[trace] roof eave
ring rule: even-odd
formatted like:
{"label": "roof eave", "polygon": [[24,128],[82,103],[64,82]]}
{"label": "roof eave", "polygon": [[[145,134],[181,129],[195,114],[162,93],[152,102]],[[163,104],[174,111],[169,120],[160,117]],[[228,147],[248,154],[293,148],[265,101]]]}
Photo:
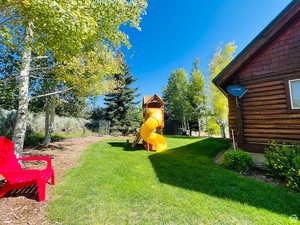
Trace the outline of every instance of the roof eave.
{"label": "roof eave", "polygon": [[229,65],[228,65],[213,79],[213,83],[217,86],[224,91],[222,85],[246,62],[262,47],[269,42],[272,37],[276,34],[299,12],[300,6],[300,0],[293,0],[275,19],[246,46],[232,61]]}

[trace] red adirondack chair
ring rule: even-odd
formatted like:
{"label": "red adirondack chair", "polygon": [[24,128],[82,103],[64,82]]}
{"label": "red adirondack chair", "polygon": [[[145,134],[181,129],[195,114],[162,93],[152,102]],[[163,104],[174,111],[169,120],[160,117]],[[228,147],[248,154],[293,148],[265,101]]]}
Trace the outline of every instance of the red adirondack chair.
{"label": "red adirondack chair", "polygon": [[[22,188],[30,186],[36,184],[38,188],[38,193],[39,201],[45,201],[46,197],[46,184],[51,178],[51,184],[54,185],[54,171],[52,167],[52,159],[49,157],[25,157],[17,159],[14,153],[14,146],[13,142],[8,139],[4,137],[0,137],[0,173],[6,180],[6,182],[2,188],[0,188],[0,198],[4,197],[7,193],[13,190]],[[22,160],[26,161],[28,160],[32,160],[47,161],[47,168],[42,170],[30,170],[22,169],[18,161]]]}

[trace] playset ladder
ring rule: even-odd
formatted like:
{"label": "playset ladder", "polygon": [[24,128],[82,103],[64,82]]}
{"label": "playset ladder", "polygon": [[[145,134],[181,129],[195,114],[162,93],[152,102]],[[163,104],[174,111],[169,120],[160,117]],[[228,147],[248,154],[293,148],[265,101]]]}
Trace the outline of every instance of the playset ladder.
{"label": "playset ladder", "polygon": [[138,131],[132,144],[132,147],[136,147],[140,141],[141,140],[141,136],[139,131]]}

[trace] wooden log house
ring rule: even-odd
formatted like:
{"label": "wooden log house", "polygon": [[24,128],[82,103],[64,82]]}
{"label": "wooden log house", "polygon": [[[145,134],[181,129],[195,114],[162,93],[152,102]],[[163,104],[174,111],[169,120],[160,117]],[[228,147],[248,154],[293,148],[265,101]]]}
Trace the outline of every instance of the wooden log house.
{"label": "wooden log house", "polygon": [[[229,127],[238,139],[239,146],[244,148],[249,151],[262,151],[265,144],[273,140],[283,143],[300,143],[300,0],[294,0],[222,71],[213,81],[228,98],[229,106]],[[249,91],[237,102],[235,97],[229,95],[225,89],[230,85],[241,85]]]}

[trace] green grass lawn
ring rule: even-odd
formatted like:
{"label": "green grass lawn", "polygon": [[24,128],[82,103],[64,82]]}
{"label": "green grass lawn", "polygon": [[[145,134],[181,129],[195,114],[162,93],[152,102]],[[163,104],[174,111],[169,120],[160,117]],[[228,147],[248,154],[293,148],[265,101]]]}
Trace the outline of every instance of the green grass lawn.
{"label": "green grass lawn", "polygon": [[52,224],[80,225],[126,225],[142,225],[146,224],[157,225],[207,225],[260,224],[275,225],[300,224],[298,220],[289,217],[296,214],[300,219],[300,194],[287,189],[256,181],[242,176],[227,170],[213,163],[214,156],[221,150],[228,147],[228,143],[221,139],[204,138],[168,137],[169,151],[164,153],[150,153],[141,149],[132,150],[124,140],[106,140],[90,146],[86,152],[82,155],[80,165],[67,173],[62,184],[57,185],[53,193],[57,198],[49,204],[49,217]]}

